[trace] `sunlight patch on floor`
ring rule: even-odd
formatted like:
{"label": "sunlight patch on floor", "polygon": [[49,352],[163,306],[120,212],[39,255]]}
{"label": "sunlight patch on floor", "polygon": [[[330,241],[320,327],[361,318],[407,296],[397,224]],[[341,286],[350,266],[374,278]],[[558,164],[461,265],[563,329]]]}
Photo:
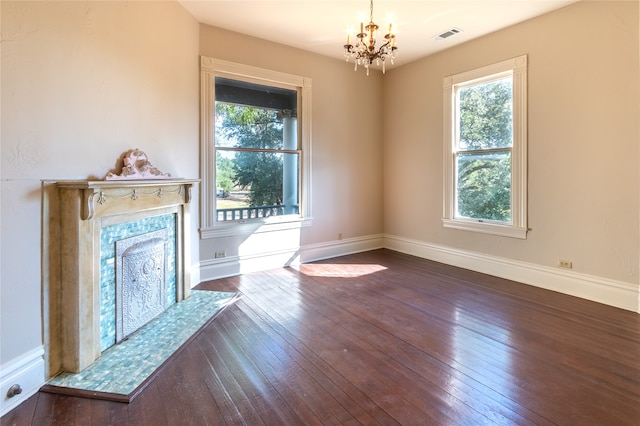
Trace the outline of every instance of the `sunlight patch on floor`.
{"label": "sunlight patch on floor", "polygon": [[368,275],[388,269],[387,267],[377,264],[305,264],[297,266],[298,270],[308,276],[329,277],[342,277],[346,278],[351,277],[356,277]]}

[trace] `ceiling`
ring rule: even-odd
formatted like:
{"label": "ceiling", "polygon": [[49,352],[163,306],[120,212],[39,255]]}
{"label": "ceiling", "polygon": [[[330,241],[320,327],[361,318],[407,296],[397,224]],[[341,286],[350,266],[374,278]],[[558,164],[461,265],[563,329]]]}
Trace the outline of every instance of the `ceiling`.
{"label": "ceiling", "polygon": [[[349,31],[355,34],[359,28],[360,21],[369,22],[369,0],[289,0],[279,1],[257,0],[178,0],[199,22],[339,59],[344,60],[343,49]],[[566,6],[578,0],[373,0],[373,21],[383,29],[388,29],[389,16],[392,18],[394,32],[397,36],[398,56],[394,65],[404,64],[512,25]],[[445,40],[435,41],[434,37],[452,28],[459,28],[461,32]]]}

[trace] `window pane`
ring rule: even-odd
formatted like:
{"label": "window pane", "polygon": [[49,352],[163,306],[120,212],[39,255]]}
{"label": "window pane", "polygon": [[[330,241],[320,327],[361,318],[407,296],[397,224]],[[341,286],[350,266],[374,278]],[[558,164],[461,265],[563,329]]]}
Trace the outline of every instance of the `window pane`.
{"label": "window pane", "polygon": [[460,88],[458,92],[459,100],[458,104],[459,128],[459,150],[471,150],[512,147],[512,77],[500,79],[471,86]]}
{"label": "window pane", "polygon": [[283,149],[283,115],[277,111],[273,110],[229,104],[221,102],[216,102],[215,127],[215,143],[217,147],[234,147],[268,149]]}
{"label": "window pane", "polygon": [[476,219],[510,222],[511,218],[511,151],[482,153],[460,153],[457,157],[457,216]]}
{"label": "window pane", "polygon": [[297,111],[298,92],[295,90],[256,84],[244,81],[215,77],[215,146],[220,147],[234,147],[268,149],[297,149],[297,143],[292,148],[283,137],[283,130],[292,120],[295,122]]}
{"label": "window pane", "polygon": [[299,213],[298,187],[299,165],[298,154],[262,152],[244,152],[218,151],[216,161],[216,180],[218,187],[216,200],[217,220],[222,221],[243,220]]}

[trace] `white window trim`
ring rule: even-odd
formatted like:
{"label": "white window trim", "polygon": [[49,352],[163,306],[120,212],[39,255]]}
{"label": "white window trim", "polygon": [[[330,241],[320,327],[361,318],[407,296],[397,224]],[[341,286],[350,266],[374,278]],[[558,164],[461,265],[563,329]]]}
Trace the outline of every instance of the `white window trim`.
{"label": "white window trim", "polygon": [[[312,218],[311,211],[311,98],[312,79],[203,56],[201,60],[201,190],[200,234],[202,239],[250,234],[257,232],[265,232],[310,226]],[[215,92],[215,76],[221,76],[249,81],[259,84],[301,88],[300,122],[301,128],[301,145],[300,214],[294,218],[290,216],[277,216],[266,218],[225,222],[216,221],[215,150],[214,144]]]}
{"label": "white window trim", "polygon": [[[473,70],[445,77],[443,81],[444,165],[444,174],[443,227],[490,234],[515,238],[526,239],[528,227],[527,222],[527,54]],[[513,73],[513,137],[511,187],[511,223],[506,223],[456,217],[455,212],[456,193],[455,160],[455,91],[457,85],[466,85],[474,81],[479,82],[500,73]]]}

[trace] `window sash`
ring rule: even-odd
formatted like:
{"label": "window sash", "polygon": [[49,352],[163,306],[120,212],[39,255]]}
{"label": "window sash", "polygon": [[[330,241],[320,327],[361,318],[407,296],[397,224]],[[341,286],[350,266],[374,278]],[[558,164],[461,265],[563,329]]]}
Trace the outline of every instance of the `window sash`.
{"label": "window sash", "polygon": [[[455,154],[456,170],[455,188],[456,198],[455,218],[463,218],[468,220],[489,221],[505,224],[511,224],[512,199],[511,182],[511,169],[512,150],[509,148],[501,149],[463,151]],[[508,164],[508,189],[499,190],[502,182],[503,181],[489,178],[489,183],[495,190],[491,193],[495,196],[490,199],[484,198],[483,200],[491,207],[483,209],[491,213],[485,216],[478,213],[472,214],[464,214],[474,210],[471,203],[467,201],[463,194],[463,189],[465,194],[469,192],[473,193],[473,188],[467,188],[461,185],[461,171],[460,164],[463,157],[469,158],[469,161],[475,161],[471,158],[475,157],[477,161],[496,161],[507,160]],[[500,195],[504,196],[505,191],[508,193],[509,203],[500,202]],[[482,199],[485,191],[476,191],[483,193],[475,197]],[[492,156],[497,158],[482,158],[482,157]],[[502,219],[495,216],[506,216]],[[500,170],[493,170],[499,174]],[[477,173],[481,174],[482,168]],[[470,174],[475,173],[471,169]],[[501,165],[497,163],[496,168]]]}
{"label": "window sash", "polygon": [[264,152],[277,153],[296,154],[300,154],[303,152],[300,150],[276,149],[262,148],[254,148],[232,147],[221,147],[219,146],[214,148],[217,151],[241,152]]}
{"label": "window sash", "polygon": [[[282,153],[274,150],[258,149],[249,149],[245,150],[235,150],[242,155],[228,159],[235,165],[243,161],[250,171],[254,171],[256,167],[261,167],[260,171],[265,173],[260,180],[253,180],[252,185],[254,189],[262,189],[256,194],[250,190],[243,192],[225,191],[224,183],[216,182],[220,189],[215,201],[216,219],[219,222],[257,220],[284,216],[299,217],[300,211],[299,171],[300,157],[299,152]],[[280,182],[277,186],[270,185],[275,180]],[[220,170],[216,170],[216,179],[220,176]],[[265,169],[264,165],[269,163],[269,167]],[[256,198],[252,196],[257,195],[261,198]]]}
{"label": "window sash", "polygon": [[[456,141],[456,150],[461,151],[465,151],[477,149],[484,150],[498,148],[513,147],[513,73],[509,72],[496,74],[484,79],[480,79],[466,84],[461,83],[454,85],[455,97],[455,121],[456,129],[455,133]],[[487,140],[480,140],[480,143],[485,143],[487,146],[483,148],[478,148],[468,147],[468,142],[462,137],[464,128],[463,127],[462,106],[463,108],[462,93],[465,89],[479,88],[488,84],[501,82],[508,81],[510,87],[509,92],[511,105],[510,110],[511,115],[508,128],[501,129],[509,134],[509,138],[505,141],[495,140],[491,142]]]}

